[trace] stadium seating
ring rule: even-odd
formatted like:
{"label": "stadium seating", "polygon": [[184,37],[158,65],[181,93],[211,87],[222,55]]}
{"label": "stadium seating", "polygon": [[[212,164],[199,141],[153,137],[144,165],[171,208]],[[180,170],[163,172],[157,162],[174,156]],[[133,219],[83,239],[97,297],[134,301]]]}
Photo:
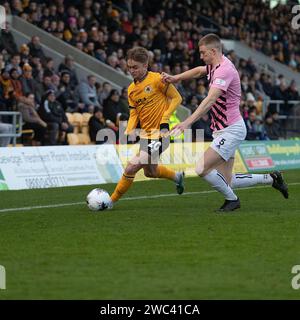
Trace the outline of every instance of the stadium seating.
{"label": "stadium seating", "polygon": [[66,115],[70,124],[74,127],[74,133],[76,133],[76,134],[81,132],[82,122],[83,124],[83,118],[82,114],[76,112],[74,113],[66,113]]}
{"label": "stadium seating", "polygon": [[83,133],[69,133],[67,136],[67,141],[69,145],[87,145],[92,144],[90,139],[89,134]]}
{"label": "stadium seating", "polygon": [[91,119],[92,114],[88,113],[83,113],[82,116],[83,120],[82,122],[81,133],[86,134],[90,133],[89,132],[89,128],[88,124],[90,117]]}

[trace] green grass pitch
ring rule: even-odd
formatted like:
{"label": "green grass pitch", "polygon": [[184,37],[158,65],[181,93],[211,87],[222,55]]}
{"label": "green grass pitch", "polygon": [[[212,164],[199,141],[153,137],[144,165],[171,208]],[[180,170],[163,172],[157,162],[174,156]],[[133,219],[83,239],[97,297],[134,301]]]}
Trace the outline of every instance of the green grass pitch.
{"label": "green grass pitch", "polygon": [[[136,182],[125,197],[141,197],[136,200],[121,200],[113,210],[100,213],[89,212],[84,202],[86,194],[95,186],[74,187],[70,188],[0,192],[0,264],[6,268],[6,290],[0,290],[0,299],[300,299],[300,290],[294,290],[291,285],[293,275],[290,271],[294,265],[300,265],[300,171],[288,171],[283,175],[289,184],[290,200],[285,200],[280,193],[269,186],[242,190],[237,190],[242,206],[240,210],[230,214],[217,214],[213,211],[223,203],[222,196],[214,192],[204,192],[212,189],[201,178],[186,178],[186,195],[176,196],[173,184],[167,180]],[[10,211],[4,209],[50,205],[50,208]],[[115,185],[102,185],[110,193]],[[55,204],[76,204],[57,207]],[[155,195],[160,197],[149,198]]]}

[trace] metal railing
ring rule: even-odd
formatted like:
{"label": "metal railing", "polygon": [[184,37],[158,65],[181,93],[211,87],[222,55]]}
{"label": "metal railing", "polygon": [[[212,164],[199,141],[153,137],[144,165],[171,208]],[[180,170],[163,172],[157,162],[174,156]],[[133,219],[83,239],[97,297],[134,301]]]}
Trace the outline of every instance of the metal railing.
{"label": "metal railing", "polygon": [[270,100],[266,99],[268,100],[264,100],[263,109],[263,114],[265,115],[269,106],[271,105],[275,105],[275,109],[278,113],[279,114],[279,118],[284,119],[288,118],[293,119],[300,119],[300,116],[292,115],[293,114],[287,115],[282,115],[281,112],[281,107],[284,105],[291,105],[291,107],[295,107],[293,106],[298,105],[300,106],[300,100],[292,100],[288,101],[280,100]]}
{"label": "metal railing", "polygon": [[16,146],[16,139],[22,135],[22,115],[20,112],[6,111],[0,111],[0,118],[1,120],[1,116],[12,116],[12,122],[8,124],[11,124],[12,126],[12,132],[10,133],[0,134],[0,138],[3,137],[9,137],[13,138],[13,146]]}

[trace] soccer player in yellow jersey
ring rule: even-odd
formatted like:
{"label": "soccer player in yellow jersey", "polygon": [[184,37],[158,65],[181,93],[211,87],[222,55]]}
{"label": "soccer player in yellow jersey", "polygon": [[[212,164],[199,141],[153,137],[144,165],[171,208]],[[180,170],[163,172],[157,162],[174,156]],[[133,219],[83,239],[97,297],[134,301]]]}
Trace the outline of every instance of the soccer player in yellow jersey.
{"label": "soccer player in yellow jersey", "polygon": [[141,129],[140,140],[140,150],[138,154],[129,161],[120,180],[111,196],[112,203],[115,203],[129,189],[133,182],[136,173],[142,168],[146,177],[157,178],[164,178],[175,182],[178,194],[183,193],[184,189],[183,181],[184,179],[184,173],[175,171],[153,162],[152,159],[157,160],[162,152],[168,147],[169,137],[166,133],[169,129],[168,119],[174,111],[180,104],[182,100],[181,96],[173,84],[163,82],[159,73],[148,71],[149,56],[147,50],[141,47],[136,47],[129,50],[127,56],[127,67],[134,80],[130,85],[128,89],[128,100],[130,111],[130,115],[125,133],[129,136],[139,124]]}

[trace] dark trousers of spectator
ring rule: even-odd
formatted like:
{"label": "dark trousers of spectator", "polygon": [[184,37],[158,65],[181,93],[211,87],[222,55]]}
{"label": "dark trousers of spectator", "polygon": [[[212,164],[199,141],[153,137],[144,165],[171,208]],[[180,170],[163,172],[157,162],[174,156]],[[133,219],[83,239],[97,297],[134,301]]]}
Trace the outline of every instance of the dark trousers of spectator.
{"label": "dark trousers of spectator", "polygon": [[60,143],[66,144],[66,141],[67,133],[72,133],[74,129],[73,126],[69,125],[69,127],[65,130],[62,129],[59,123],[55,123],[53,122],[51,123],[47,123],[48,127],[48,129],[47,136],[48,134],[47,143],[49,145],[53,145],[62,144]]}
{"label": "dark trousers of spectator", "polygon": [[60,133],[60,143],[66,145],[67,143],[67,134],[69,133],[73,133],[74,129],[74,127],[73,126],[69,124],[68,128],[66,130],[61,128],[59,129],[61,130]]}
{"label": "dark trousers of spectator", "polygon": [[44,127],[37,123],[25,123],[23,127],[23,129],[30,129],[34,131],[34,140],[38,141],[39,142],[43,145],[44,145],[46,136],[47,128]]}
{"label": "dark trousers of spectator", "polygon": [[47,142],[45,142],[49,145],[57,145],[59,130],[60,125],[58,123],[50,122],[52,123],[47,123],[48,127],[47,134]]}

